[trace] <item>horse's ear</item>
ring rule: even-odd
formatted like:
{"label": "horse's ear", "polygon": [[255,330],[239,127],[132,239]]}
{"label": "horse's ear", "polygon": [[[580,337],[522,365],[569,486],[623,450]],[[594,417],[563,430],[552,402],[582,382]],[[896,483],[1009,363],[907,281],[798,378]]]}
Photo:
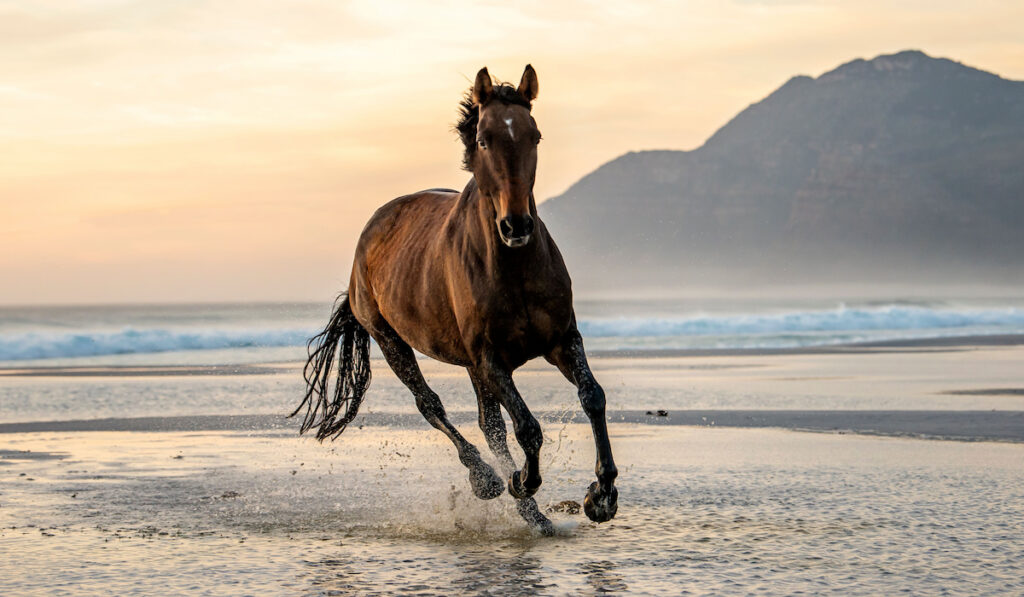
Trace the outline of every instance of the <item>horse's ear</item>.
{"label": "horse's ear", "polygon": [[536,72],[529,63],[525,68],[521,81],[517,90],[520,95],[530,103],[537,97],[539,89],[539,85]]}
{"label": "horse's ear", "polygon": [[478,105],[484,105],[491,97],[493,93],[492,81],[486,66],[477,73],[473,89],[473,100]]}

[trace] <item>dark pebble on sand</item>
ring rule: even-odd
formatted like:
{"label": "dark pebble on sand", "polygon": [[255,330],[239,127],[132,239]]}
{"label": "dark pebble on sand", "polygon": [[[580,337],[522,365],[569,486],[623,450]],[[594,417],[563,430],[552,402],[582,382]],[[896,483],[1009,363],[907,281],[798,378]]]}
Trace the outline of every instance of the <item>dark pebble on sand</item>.
{"label": "dark pebble on sand", "polygon": [[547,513],[556,512],[563,512],[572,515],[580,514],[581,506],[578,502],[571,500],[565,500],[558,503],[549,505],[546,509]]}

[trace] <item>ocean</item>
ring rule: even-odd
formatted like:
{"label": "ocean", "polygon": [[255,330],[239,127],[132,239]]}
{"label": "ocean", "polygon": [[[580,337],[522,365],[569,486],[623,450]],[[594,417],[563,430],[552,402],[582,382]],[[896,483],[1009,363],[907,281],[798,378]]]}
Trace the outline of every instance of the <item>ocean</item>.
{"label": "ocean", "polygon": [[[785,349],[900,340],[1024,333],[1024,299],[837,302],[833,301],[686,300],[608,301],[577,301],[578,323],[589,351],[633,351],[764,349]],[[257,303],[55,307],[0,307],[0,367],[240,364],[304,359],[305,341],[323,327],[331,313],[329,303]]]}

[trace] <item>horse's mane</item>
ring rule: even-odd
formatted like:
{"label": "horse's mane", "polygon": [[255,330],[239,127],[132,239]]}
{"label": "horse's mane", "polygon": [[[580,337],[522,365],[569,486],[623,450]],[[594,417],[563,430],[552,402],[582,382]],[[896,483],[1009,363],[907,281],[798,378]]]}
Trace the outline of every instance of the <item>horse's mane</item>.
{"label": "horse's mane", "polygon": [[[462,167],[466,170],[470,170],[472,159],[477,147],[476,141],[479,112],[473,97],[473,91],[472,86],[464,95],[459,107],[459,119],[454,128],[463,143],[465,148]],[[515,87],[507,83],[497,83],[493,88],[492,98],[500,101],[506,104],[519,105],[531,110],[531,103],[518,92]]]}

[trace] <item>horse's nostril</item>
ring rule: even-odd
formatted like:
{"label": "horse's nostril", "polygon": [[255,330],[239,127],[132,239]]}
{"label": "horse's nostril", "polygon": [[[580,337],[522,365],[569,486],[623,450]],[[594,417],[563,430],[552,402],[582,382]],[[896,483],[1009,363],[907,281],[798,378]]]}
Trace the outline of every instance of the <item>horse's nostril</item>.
{"label": "horse's nostril", "polygon": [[518,247],[526,242],[534,231],[534,222],[532,217],[528,214],[524,215],[513,215],[502,219],[498,222],[499,232],[502,238],[506,241],[514,241]]}
{"label": "horse's nostril", "polygon": [[503,236],[507,238],[511,237],[513,234],[513,226],[511,218],[503,218],[499,223],[500,230]]}

